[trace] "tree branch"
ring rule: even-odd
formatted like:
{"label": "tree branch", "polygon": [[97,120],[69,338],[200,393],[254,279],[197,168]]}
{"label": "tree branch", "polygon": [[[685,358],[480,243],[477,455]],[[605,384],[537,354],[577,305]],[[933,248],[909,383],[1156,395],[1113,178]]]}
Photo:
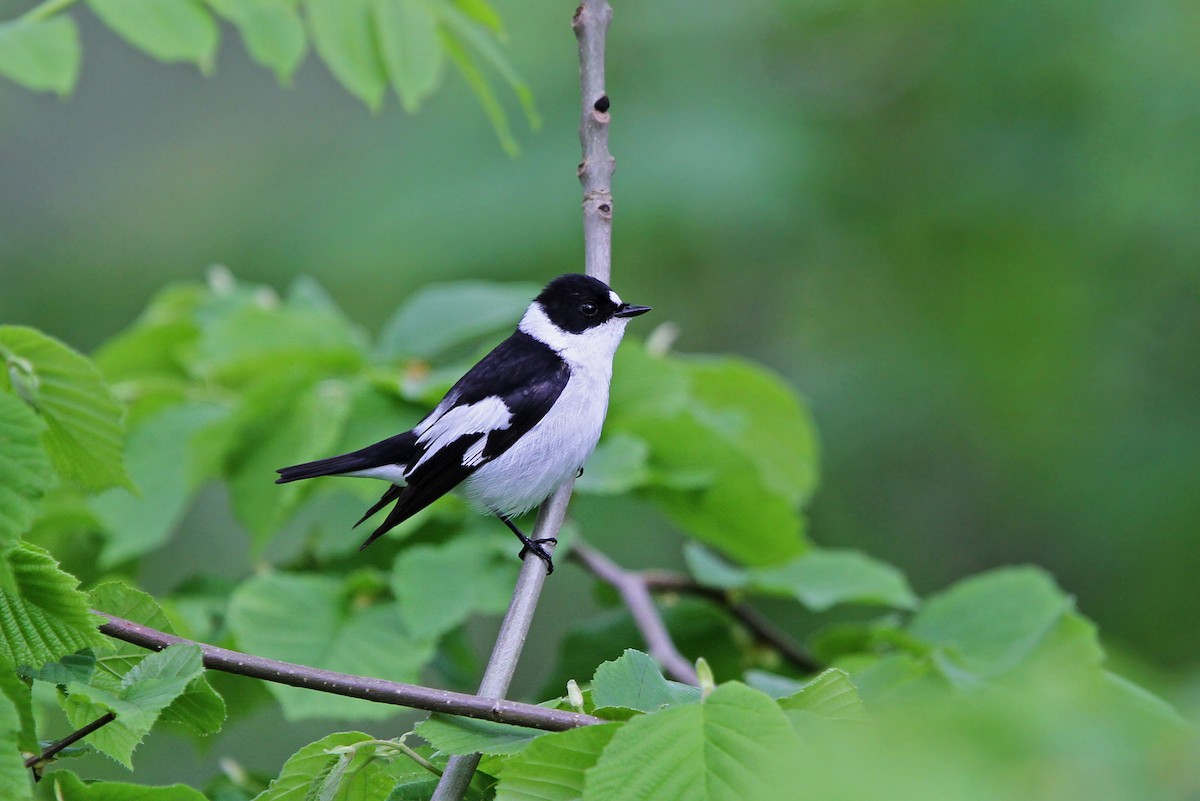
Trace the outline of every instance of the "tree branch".
{"label": "tree branch", "polygon": [[[580,134],[583,156],[578,172],[583,190],[583,211],[586,273],[607,283],[611,282],[611,230],[612,204],[610,183],[614,162],[608,151],[607,135],[609,102],[604,89],[604,45],[611,9],[606,0],[582,0],[571,22],[579,44],[582,108]],[[480,686],[480,695],[500,697],[508,690],[545,578],[545,572],[540,560],[528,558],[521,569],[512,601]],[[480,759],[479,753],[452,757],[430,801],[462,801]],[[570,478],[542,505],[533,539],[557,537],[575,481]]]}
{"label": "tree branch", "polygon": [[640,575],[649,591],[678,592],[705,597],[721,605],[751,633],[757,641],[773,649],[794,667],[803,672],[817,672],[823,669],[823,665],[764,615],[745,602],[737,600],[724,590],[699,584],[689,576],[665,571],[643,571]]}
{"label": "tree branch", "polygon": [[[98,627],[105,635],[157,652],[173,644],[197,645],[201,650],[206,668],[297,687],[373,701],[552,731],[556,731],[605,722],[600,719],[584,714],[551,709],[529,704],[483,697],[374,678],[339,673],[247,654],[189,640],[144,626],[140,624],[93,610],[107,621]],[[542,565],[541,560],[529,559],[526,564]]]}
{"label": "tree branch", "polygon": [[624,569],[604,555],[582,542],[577,542],[572,546],[571,556],[593,574],[616,588],[630,612],[647,645],[650,656],[658,662],[668,674],[677,680],[698,686],[699,680],[693,665],[677,649],[650,594],[648,583],[642,574]]}
{"label": "tree branch", "polygon": [[579,49],[582,105],[580,131],[582,158],[578,171],[583,193],[583,217],[586,273],[611,284],[611,229],[613,206],[611,179],[616,164],[608,148],[608,136],[610,100],[605,89],[605,46],[608,27],[612,16],[612,9],[607,0],[582,0],[575,13],[572,23]]}
{"label": "tree branch", "polygon": [[112,711],[106,714],[48,746],[40,753],[27,758],[24,762],[24,767],[34,770],[35,779],[40,781],[42,764],[66,748],[115,720],[117,716]]}

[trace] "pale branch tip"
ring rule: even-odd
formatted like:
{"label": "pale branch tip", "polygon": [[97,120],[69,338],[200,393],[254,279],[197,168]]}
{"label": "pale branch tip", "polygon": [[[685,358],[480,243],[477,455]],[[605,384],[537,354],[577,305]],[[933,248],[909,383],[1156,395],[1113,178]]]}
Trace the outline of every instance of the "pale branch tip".
{"label": "pale branch tip", "polygon": [[107,636],[154,651],[160,651],[172,645],[190,645],[200,647],[205,668],[316,691],[425,710],[551,731],[558,731],[606,722],[589,715],[516,702],[337,672],[265,658],[186,639],[102,612],[92,610],[95,614],[105,619],[98,629]]}

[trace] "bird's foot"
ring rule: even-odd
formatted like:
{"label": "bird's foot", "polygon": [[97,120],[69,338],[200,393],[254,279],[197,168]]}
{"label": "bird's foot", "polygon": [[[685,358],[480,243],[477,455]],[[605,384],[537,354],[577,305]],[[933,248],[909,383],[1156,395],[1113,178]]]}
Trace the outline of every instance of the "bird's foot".
{"label": "bird's foot", "polygon": [[523,560],[528,553],[532,553],[546,563],[547,567],[547,575],[553,573],[554,567],[551,554],[542,545],[546,543],[557,545],[557,538],[545,538],[531,539],[522,537],[523,547],[519,554],[519,558]]}
{"label": "bird's foot", "polygon": [[515,525],[509,517],[497,513],[497,517],[505,524],[522,543],[523,547],[519,554],[519,558],[524,560],[526,554],[532,552],[547,564],[547,575],[553,573],[554,566],[550,553],[543,547],[543,543],[557,544],[557,540],[553,538],[530,539]]}

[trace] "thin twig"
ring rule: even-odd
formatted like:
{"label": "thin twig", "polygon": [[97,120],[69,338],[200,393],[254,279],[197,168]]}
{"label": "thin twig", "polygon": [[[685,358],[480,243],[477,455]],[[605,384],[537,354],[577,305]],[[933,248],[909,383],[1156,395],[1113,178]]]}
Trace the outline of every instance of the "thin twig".
{"label": "thin twig", "polygon": [[645,578],[637,572],[625,570],[600,552],[581,542],[575,542],[570,555],[593,574],[616,588],[646,642],[650,656],[662,666],[665,671],[677,680],[698,686],[699,680],[693,665],[679,652],[656,607]]}
{"label": "thin twig", "polygon": [[[175,644],[196,645],[201,649],[204,665],[211,669],[317,691],[420,709],[553,731],[558,731],[605,722],[589,715],[546,708],[539,706],[336,672],[264,658],[189,640],[100,612],[93,612],[107,620],[99,628],[105,635],[148,649],[158,651]],[[540,565],[540,560],[526,560]]]}
{"label": "thin twig", "polygon": [[33,769],[50,759],[66,748],[115,720],[116,716],[114,712],[109,712],[92,722],[48,746],[39,754],[27,758],[24,762],[24,767]]}
{"label": "thin twig", "polygon": [[689,576],[665,571],[644,571],[640,574],[649,591],[676,592],[705,597],[721,605],[747,629],[758,641],[774,650],[794,667],[803,672],[817,672],[825,667],[763,614],[745,602],[735,599],[727,590],[701,585]]}

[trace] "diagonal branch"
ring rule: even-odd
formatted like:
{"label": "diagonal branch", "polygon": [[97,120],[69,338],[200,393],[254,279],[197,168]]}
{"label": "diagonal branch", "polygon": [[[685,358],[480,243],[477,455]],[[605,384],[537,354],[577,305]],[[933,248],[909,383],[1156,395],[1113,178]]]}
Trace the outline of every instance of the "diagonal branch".
{"label": "diagonal branch", "polygon": [[578,540],[572,547],[571,556],[593,574],[617,589],[645,640],[650,656],[662,666],[665,671],[677,680],[698,686],[699,680],[693,665],[678,651],[652,598],[647,581],[640,573],[626,570],[601,553]]}
{"label": "diagonal branch", "polygon": [[[101,632],[113,638],[155,651],[177,644],[194,645],[200,648],[207,668],[282,684],[379,702],[552,731],[559,731],[606,721],[585,714],[545,708],[539,706],[336,672],[260,657],[189,640],[144,626],[140,624],[93,610],[107,621],[99,626]],[[544,568],[539,560],[526,560],[532,564]]]}
{"label": "diagonal branch", "polygon": [[763,614],[745,602],[737,599],[730,593],[724,590],[700,584],[687,575],[665,571],[643,571],[640,575],[649,591],[676,592],[704,597],[722,606],[750,632],[758,642],[774,650],[795,668],[803,672],[818,672],[824,667],[820,662]]}
{"label": "diagonal branch", "polygon": [[33,770],[36,782],[41,780],[41,771],[45,763],[65,749],[115,720],[117,714],[109,712],[99,718],[46,747],[41,753],[31,756],[24,761],[24,767]]}

